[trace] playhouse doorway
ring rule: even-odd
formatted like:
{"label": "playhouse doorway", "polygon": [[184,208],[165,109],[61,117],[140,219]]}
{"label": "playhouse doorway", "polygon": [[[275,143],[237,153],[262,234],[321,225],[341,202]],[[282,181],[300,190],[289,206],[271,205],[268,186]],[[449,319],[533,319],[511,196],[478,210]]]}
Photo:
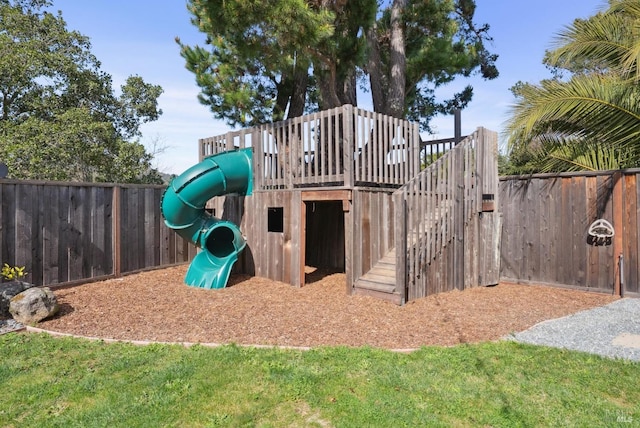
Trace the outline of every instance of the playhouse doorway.
{"label": "playhouse doorway", "polygon": [[305,238],[304,253],[305,283],[313,282],[328,274],[338,272],[345,272],[345,217],[343,209],[343,201],[329,200],[303,201],[305,216]]}

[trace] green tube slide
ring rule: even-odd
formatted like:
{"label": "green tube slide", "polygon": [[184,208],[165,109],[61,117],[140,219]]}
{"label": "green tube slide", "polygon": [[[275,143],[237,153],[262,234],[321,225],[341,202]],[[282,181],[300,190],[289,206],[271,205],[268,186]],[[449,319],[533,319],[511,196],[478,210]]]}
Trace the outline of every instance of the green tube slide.
{"label": "green tube slide", "polygon": [[248,195],[252,194],[252,149],[243,149],[219,153],[206,158],[172,180],[162,197],[161,209],[166,225],[182,237],[197,245],[202,249],[191,262],[185,278],[185,283],[191,286],[205,288],[225,288],[232,268],[246,243],[237,225],[232,222],[215,218],[205,211],[205,203],[213,197],[233,193]]}

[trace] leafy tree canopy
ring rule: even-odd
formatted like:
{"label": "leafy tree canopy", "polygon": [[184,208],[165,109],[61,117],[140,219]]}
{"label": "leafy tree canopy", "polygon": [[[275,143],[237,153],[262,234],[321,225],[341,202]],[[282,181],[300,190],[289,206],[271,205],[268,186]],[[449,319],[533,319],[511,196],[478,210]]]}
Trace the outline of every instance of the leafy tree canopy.
{"label": "leafy tree canopy", "polygon": [[466,106],[472,97],[472,87],[467,88],[449,100],[436,100],[434,92],[437,87],[451,81],[457,76],[479,72],[488,79],[497,77],[496,56],[484,47],[488,40],[488,25],[477,26],[473,21],[476,3],[472,0],[437,0],[433,1],[401,0],[382,2],[375,0],[258,0],[249,2],[241,0],[189,0],[188,5],[194,25],[207,35],[206,46],[188,46],[180,43],[182,55],[201,89],[199,98],[216,116],[232,126],[249,126],[298,116],[306,112],[331,108],[346,104],[357,105],[357,87],[371,93],[375,111],[419,121],[425,130],[434,114]]}
{"label": "leafy tree canopy", "polygon": [[610,0],[608,9],[585,20],[577,19],[557,36],[555,49],[546,53],[544,63],[553,71],[553,77],[537,84],[519,83],[512,89],[517,98],[507,127],[510,151],[510,161],[505,172],[514,173],[614,169],[640,166],[640,147],[637,143],[640,136],[640,77],[638,65],[640,54],[640,3],[636,0]]}
{"label": "leafy tree canopy", "polygon": [[11,178],[75,181],[162,182],[159,173],[151,167],[152,156],[135,138],[141,137],[140,124],[158,119],[162,112],[158,109],[157,100],[162,92],[162,87],[145,83],[140,76],[130,76],[120,90],[120,97],[114,94],[111,77],[100,70],[100,63],[91,52],[90,39],[77,32],[68,30],[60,12],[53,14],[45,10],[52,5],[48,0],[0,0],[0,161],[8,164]]}

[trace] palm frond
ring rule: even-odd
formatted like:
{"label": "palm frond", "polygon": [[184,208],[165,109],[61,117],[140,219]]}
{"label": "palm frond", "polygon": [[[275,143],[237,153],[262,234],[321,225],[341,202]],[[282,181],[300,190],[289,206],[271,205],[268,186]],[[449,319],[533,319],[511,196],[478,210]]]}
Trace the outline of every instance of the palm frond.
{"label": "palm frond", "polygon": [[570,139],[540,140],[540,146],[528,148],[529,152],[525,163],[510,165],[510,172],[517,174],[536,172],[559,172],[582,171],[615,170],[639,166],[639,157],[637,151],[630,149],[622,149],[594,141]]}
{"label": "palm frond", "polygon": [[598,144],[590,142],[582,142],[573,144],[558,145],[547,151],[542,159],[539,160],[541,172],[587,171],[612,170],[624,168],[629,157],[627,151],[618,149],[607,145]]}
{"label": "palm frond", "polygon": [[615,75],[576,75],[568,83],[555,80],[545,80],[539,85],[527,85],[521,89],[521,97],[512,108],[512,117],[506,124],[510,147],[520,144],[529,144],[543,136],[550,139],[569,138],[583,139],[587,138],[613,145],[628,146],[640,141],[640,88],[629,84]]}
{"label": "palm frond", "polygon": [[577,20],[570,26],[565,27],[554,40],[554,49],[547,54],[547,61],[551,66],[569,69],[573,69],[575,65],[585,63],[601,69],[620,69],[623,59],[628,57],[631,40],[628,30],[629,26],[629,19],[619,14],[599,14],[588,20]]}
{"label": "palm frond", "polygon": [[574,73],[568,81],[557,79],[544,80],[537,85],[525,84],[517,88],[517,101],[505,126],[510,151],[521,161],[518,165],[545,170],[573,170],[614,169],[639,165],[640,151],[640,0],[610,0],[608,9],[585,20],[576,20],[557,36],[555,49],[547,54],[545,59],[548,65],[564,68]]}

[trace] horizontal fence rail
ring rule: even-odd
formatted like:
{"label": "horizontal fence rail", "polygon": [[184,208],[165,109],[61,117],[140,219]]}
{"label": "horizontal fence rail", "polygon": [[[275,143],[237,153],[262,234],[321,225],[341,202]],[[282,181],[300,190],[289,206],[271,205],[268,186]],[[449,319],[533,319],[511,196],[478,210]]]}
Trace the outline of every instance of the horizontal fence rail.
{"label": "horizontal fence rail", "polygon": [[420,171],[420,137],[417,124],[346,105],[341,107],[311,114],[271,124],[267,124],[200,140],[200,159],[226,150],[253,147],[254,153],[255,187],[260,190],[287,189],[318,186],[344,186],[363,185],[399,187]]}
{"label": "horizontal fence rail", "polygon": [[160,202],[164,186],[123,185],[88,183],[70,183],[0,180],[0,263],[6,263],[12,266],[25,266],[28,273],[26,280],[37,285],[54,285],[120,275],[154,267],[167,266],[188,261],[196,255],[196,248],[165,226],[160,213]]}
{"label": "horizontal fence rail", "polygon": [[433,163],[440,158],[440,157],[453,148],[461,141],[468,137],[464,136],[465,137],[460,137],[460,141],[456,138],[450,138],[427,141],[422,141],[420,145],[420,153],[419,157],[422,166],[425,167]]}

